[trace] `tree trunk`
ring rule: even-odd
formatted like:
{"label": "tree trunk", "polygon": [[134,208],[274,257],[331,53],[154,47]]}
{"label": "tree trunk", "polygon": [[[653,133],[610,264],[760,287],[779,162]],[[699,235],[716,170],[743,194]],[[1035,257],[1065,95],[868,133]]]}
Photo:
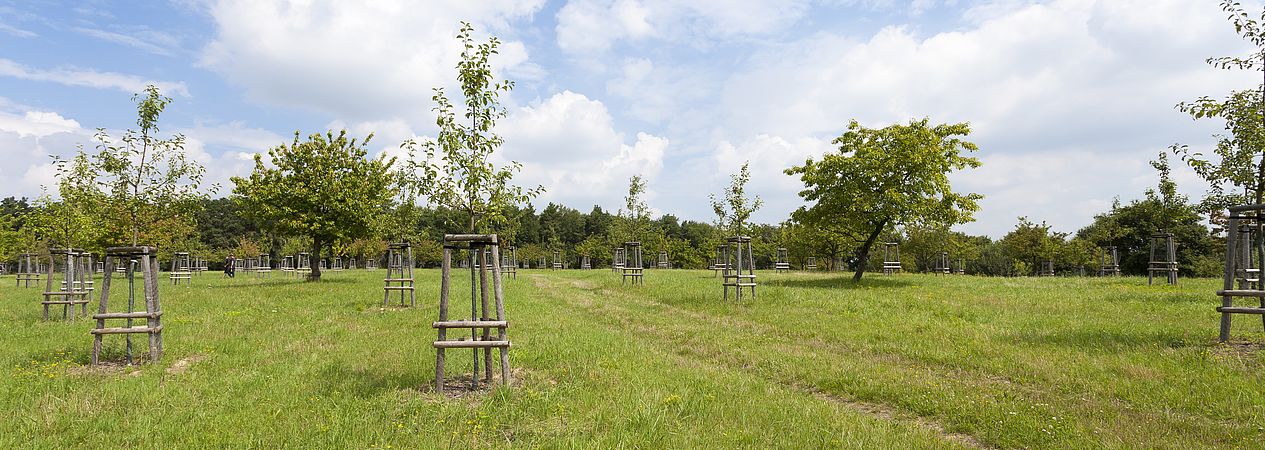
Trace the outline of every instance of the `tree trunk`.
{"label": "tree trunk", "polygon": [[862,278],[868,262],[869,254],[873,244],[884,229],[890,219],[882,219],[871,232],[861,249],[857,268],[852,278],[853,282],[859,282]]}
{"label": "tree trunk", "polygon": [[310,273],[308,279],[310,281],[319,281],[321,276],[320,268],[321,254],[321,250],[323,246],[323,242],[318,237],[313,237],[313,244],[309,261]]}

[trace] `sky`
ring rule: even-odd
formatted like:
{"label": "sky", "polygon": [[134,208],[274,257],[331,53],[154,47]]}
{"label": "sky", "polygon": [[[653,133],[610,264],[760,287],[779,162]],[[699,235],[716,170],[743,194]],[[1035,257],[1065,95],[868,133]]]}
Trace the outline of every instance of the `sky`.
{"label": "sky", "polygon": [[[778,224],[800,205],[801,182],[782,170],[836,149],[830,144],[853,119],[872,128],[929,117],[935,123],[969,122],[982,167],[951,175],[954,190],[983,194],[975,221],[954,228],[972,234],[1005,235],[1021,216],[1073,233],[1113,204],[1138,198],[1158,180],[1148,161],[1178,142],[1207,153],[1221,124],[1194,120],[1174,109],[1176,103],[1258,86],[1260,74],[1214,69],[1203,62],[1207,57],[1246,54],[1252,47],[1236,35],[1215,1],[1167,0],[966,1],[962,0],[564,0],[413,1],[215,0],[39,2],[0,0],[0,196],[36,196],[56,183],[50,157],[93,148],[96,129],[117,133],[136,124],[134,93],[153,83],[174,100],[159,121],[162,132],[186,135],[188,153],[205,167],[219,197],[232,192],[230,177],[250,173],[253,156],[301,134],[344,129],[359,137],[373,132],[372,152],[400,155],[399,143],[435,135],[433,88],[455,89],[459,21],[470,21],[481,39],[496,35],[502,47],[493,61],[498,77],[515,81],[514,91],[501,99],[510,114],[496,128],[506,142],[497,158],[521,162],[520,185],[547,189],[534,204],[559,203],[581,210],[619,210],[631,176],[640,173],[648,182],[647,202],[655,211],[691,220],[712,221],[708,194],[720,193],[743,162],[751,162],[749,191],[765,201],[754,221]],[[1178,189],[1197,200],[1208,187],[1178,163]]]}

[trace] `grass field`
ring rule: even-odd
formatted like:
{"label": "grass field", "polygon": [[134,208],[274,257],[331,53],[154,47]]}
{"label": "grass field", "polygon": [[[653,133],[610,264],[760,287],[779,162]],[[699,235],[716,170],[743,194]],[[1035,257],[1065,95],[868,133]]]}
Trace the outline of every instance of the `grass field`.
{"label": "grass field", "polygon": [[[1260,321],[1247,317],[1235,321],[1236,345],[1217,345],[1216,280],[1183,280],[1179,287],[1147,286],[1144,279],[935,277],[928,275],[871,276],[856,286],[836,274],[760,274],[759,298],[738,304],[721,302],[718,281],[703,271],[648,271],[645,287],[623,287],[611,271],[521,271],[506,289],[515,386],[451,399],[432,391],[438,271],[419,271],[418,307],[380,309],[382,271],[329,272],[322,283],[300,283],[275,272],[270,280],[202,274],[192,287],[162,285],[166,353],[159,363],[126,368],[88,369],[91,320],[42,322],[38,288],[14,288],[12,276],[0,278],[0,343],[0,448],[125,447],[284,447],[419,448],[470,446],[641,448],[781,447],[910,448],[981,447],[1137,448],[1262,447],[1265,443],[1265,398]],[[449,374],[469,371],[469,352],[449,351]],[[108,350],[117,359],[123,340],[107,339]]]}

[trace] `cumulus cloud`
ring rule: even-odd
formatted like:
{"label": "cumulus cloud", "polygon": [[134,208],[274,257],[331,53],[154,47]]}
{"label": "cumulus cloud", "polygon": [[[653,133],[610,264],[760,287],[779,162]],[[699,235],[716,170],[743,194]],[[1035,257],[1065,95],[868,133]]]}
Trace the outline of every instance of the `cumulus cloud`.
{"label": "cumulus cloud", "polygon": [[[518,179],[525,186],[544,185],[548,191],[541,200],[557,202],[581,208],[591,204],[598,204],[610,209],[618,206],[629,177],[638,174],[651,181],[655,180],[662,169],[664,155],[669,145],[669,139],[641,132],[631,140],[615,128],[611,115],[603,103],[574,92],[564,91],[536,104],[517,108],[498,128],[506,142],[502,158],[523,163],[523,172]],[[657,192],[648,192],[647,199],[653,199]]]}
{"label": "cumulus cloud", "polygon": [[8,105],[7,100],[2,102],[8,110],[0,110],[0,159],[7,162],[0,166],[0,178],[8,182],[5,195],[34,197],[39,195],[42,187],[52,188],[55,184],[55,168],[52,164],[51,155],[67,158],[74,154],[78,144],[85,142],[91,137],[91,131],[81,127],[78,122],[54,112],[29,110],[12,110],[13,107],[24,108],[16,105]]}
{"label": "cumulus cloud", "polygon": [[[250,98],[261,103],[331,113],[350,122],[405,118],[415,124],[430,122],[432,87],[453,85],[455,65],[462,47],[455,37],[461,19],[472,21],[480,33],[509,34],[509,22],[532,16],[543,4],[540,0],[472,2],[456,1],[442,2],[384,1],[368,3],[336,2],[221,0],[209,5],[208,11],[216,26],[216,37],[204,48],[199,64],[243,87]],[[529,65],[525,46],[507,38],[493,64],[500,70],[541,76],[539,66]]]}
{"label": "cumulus cloud", "polygon": [[[1073,230],[1084,224],[1118,193],[1128,198],[1140,195],[1143,187],[1109,181],[1113,178],[1155,178],[1146,162],[1169,143],[1206,141],[1212,130],[1207,124],[1195,124],[1172,109],[1175,102],[1255,84],[1254,75],[1213,70],[1201,62],[1207,56],[1242,53],[1244,46],[1214,7],[1185,1],[1129,2],[1094,2],[1071,0],[1037,4],[1001,2],[968,10],[963,17],[971,27],[924,36],[911,27],[889,26],[864,39],[825,31],[757,53],[749,66],[726,81],[718,104],[723,135],[739,141],[750,135],[829,138],[842,132],[849,118],[873,127],[927,116],[938,122],[970,121],[986,167],[994,163],[1002,170],[988,169],[959,177],[963,185],[989,196],[974,231],[998,235],[1009,229],[1018,214],[1054,221]],[[1003,176],[1026,163],[1031,173],[1009,184],[995,185],[978,181]],[[1043,206],[1033,211],[1010,198],[1032,198],[1030,204]],[[798,199],[773,197],[770,206]],[[1086,165],[1103,166],[1103,174],[1086,169]]]}

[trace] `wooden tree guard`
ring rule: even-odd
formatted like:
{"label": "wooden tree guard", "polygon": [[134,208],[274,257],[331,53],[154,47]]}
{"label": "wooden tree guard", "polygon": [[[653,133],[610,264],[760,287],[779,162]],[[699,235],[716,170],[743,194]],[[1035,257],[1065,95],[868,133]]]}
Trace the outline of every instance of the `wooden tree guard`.
{"label": "wooden tree guard", "polygon": [[1260,276],[1261,270],[1257,253],[1261,242],[1256,233],[1256,224],[1254,220],[1243,218],[1238,226],[1234,248],[1227,250],[1237,258],[1235,276],[1238,290],[1261,290]]}
{"label": "wooden tree guard", "polygon": [[670,261],[668,255],[667,251],[660,251],[658,257],[657,268],[662,269],[670,269],[671,267]]}
{"label": "wooden tree guard", "polygon": [[806,258],[805,270],[813,271],[817,270],[816,258],[811,256]]}
{"label": "wooden tree guard", "polygon": [[726,243],[717,246],[716,252],[711,269],[714,277],[720,276],[722,274],[728,269],[728,263],[725,259],[724,256],[728,251]]}
{"label": "wooden tree guard", "polygon": [[1119,276],[1121,273],[1119,263],[1119,259],[1117,247],[1113,246],[1109,246],[1104,248],[1101,254],[1099,276]]}
{"label": "wooden tree guard", "polygon": [[[90,332],[95,336],[91,360],[92,365],[99,364],[104,335],[113,334],[124,334],[126,338],[126,357],[129,364],[133,362],[131,334],[146,334],[149,339],[148,346],[150,362],[161,359],[162,349],[162,336],[161,311],[157,284],[158,268],[156,248],[144,246],[139,247],[113,247],[106,250],[104,275],[98,313],[93,316],[96,321],[96,327]],[[127,283],[127,308],[125,312],[110,312],[108,306],[113,272],[118,265],[124,267],[125,271],[124,279]],[[135,275],[138,268],[141,273],[142,292],[144,304],[144,312],[136,311],[136,296]],[[126,327],[106,327],[106,320],[126,320]],[[134,327],[133,319],[147,319],[144,327]],[[132,260],[138,260],[138,264],[133,264]]]}
{"label": "wooden tree guard", "polygon": [[786,248],[778,248],[776,252],[775,273],[789,272],[791,268],[788,258],[788,252]]}
{"label": "wooden tree guard", "polygon": [[626,259],[624,249],[623,247],[617,247],[613,249],[612,255],[612,271],[622,273],[625,263]]}
{"label": "wooden tree guard", "polygon": [[899,248],[899,243],[893,242],[886,242],[884,245],[884,257],[882,269],[885,275],[891,275],[902,271]]}
{"label": "wooden tree guard", "polygon": [[966,265],[964,259],[960,259],[959,258],[958,263],[956,270],[957,275],[965,275],[965,269]]}
{"label": "wooden tree guard", "polygon": [[642,252],[641,243],[631,241],[624,243],[624,254],[626,257],[622,270],[621,286],[626,281],[633,285],[643,285],[644,281]]}
{"label": "wooden tree guard", "polygon": [[18,267],[16,275],[17,281],[17,287],[25,287],[29,288],[34,281],[37,287],[42,277],[42,266],[39,255],[30,253],[24,253],[20,255],[18,262]]}
{"label": "wooden tree guard", "polygon": [[585,270],[590,270],[592,269],[590,257],[587,255],[582,255],[580,265],[580,269]]}
{"label": "wooden tree guard", "polygon": [[309,253],[301,252],[297,254],[295,272],[296,276],[303,278],[308,277],[312,270],[311,265],[310,257]]}
{"label": "wooden tree guard", "polygon": [[1152,284],[1154,278],[1159,274],[1164,277],[1168,285],[1176,285],[1178,276],[1178,265],[1175,251],[1174,234],[1162,231],[1151,235],[1150,240],[1150,261],[1148,267],[1148,284]]}
{"label": "wooden tree guard", "polygon": [[751,245],[751,238],[743,236],[735,236],[728,239],[724,259],[726,266],[722,279],[724,293],[722,298],[727,301],[730,287],[734,288],[736,301],[742,301],[743,288],[749,288],[752,298],[756,298],[756,276],[754,272],[754,262]]}
{"label": "wooden tree guard", "polygon": [[295,256],[291,255],[285,255],[281,263],[280,270],[284,273],[282,274],[288,273],[292,274],[295,270],[294,266],[295,262]]}
{"label": "wooden tree guard", "polygon": [[256,259],[256,268],[255,270],[256,276],[261,278],[270,276],[272,271],[270,255],[266,254],[260,254]]}
{"label": "wooden tree guard", "polygon": [[551,270],[560,270],[564,268],[564,265],[561,259],[560,251],[555,250],[553,253],[553,258],[551,266]]}
{"label": "wooden tree guard", "polygon": [[364,268],[367,270],[376,270],[377,259],[367,259],[365,262]]}
{"label": "wooden tree guard", "polygon": [[[444,392],[445,374],[445,350],[449,348],[471,348],[473,352],[473,369],[471,377],[471,390],[478,388],[480,369],[479,350],[483,350],[484,381],[492,383],[492,349],[500,350],[501,382],[508,386],[511,381],[508,351],[511,346],[506,334],[508,323],[506,319],[503,290],[499,265],[491,265],[491,293],[494,303],[495,311],[491,310],[489,303],[489,287],[488,264],[476,269],[471,264],[471,312],[469,320],[449,320],[451,265],[453,250],[468,249],[472,260],[489,251],[492,261],[500,259],[497,234],[485,235],[445,235],[442,256],[439,319],[431,325],[437,330],[437,338],[433,345],[436,349],[436,369],[435,386],[438,393]],[[470,340],[448,340],[447,329],[471,329]],[[492,328],[497,331],[494,338],[491,333]]]}
{"label": "wooden tree guard", "polygon": [[516,273],[518,262],[516,255],[516,247],[510,246],[506,248],[506,252],[500,255],[501,263],[500,272],[502,276],[507,276],[516,280]]}
{"label": "wooden tree guard", "polygon": [[344,271],[343,260],[341,256],[337,256],[333,258],[332,265],[330,271]]}
{"label": "wooden tree guard", "polygon": [[1041,262],[1040,270],[1038,275],[1044,277],[1051,277],[1055,276],[1054,262],[1050,258]]}
{"label": "wooden tree guard", "polygon": [[951,273],[950,262],[949,257],[947,252],[941,252],[938,256],[933,269],[933,274],[938,275],[943,274],[947,275]]}
{"label": "wooden tree guard", "polygon": [[[1265,205],[1259,204],[1233,207],[1229,208],[1225,262],[1222,290],[1216,291],[1222,300],[1221,305],[1215,309],[1221,314],[1219,341],[1224,342],[1230,338],[1232,314],[1247,314],[1262,315],[1262,325],[1265,326],[1265,290],[1261,290],[1259,279],[1252,285],[1249,278],[1255,274],[1259,277],[1260,271],[1249,272],[1248,269],[1260,269],[1253,266],[1251,256],[1243,254],[1261,251],[1259,237],[1254,243],[1251,238],[1253,234],[1240,232],[1241,226],[1248,225],[1254,226],[1261,218]],[[1235,298],[1256,298],[1260,306],[1234,306]],[[1236,282],[1240,284],[1239,289],[1235,289]],[[1244,289],[1245,285],[1253,288]]]}
{"label": "wooden tree guard", "polygon": [[[86,276],[84,264],[80,259],[87,254],[80,250],[72,249],[50,249],[50,262],[47,266],[43,296],[43,320],[49,320],[49,313],[51,305],[61,305],[63,309],[63,319],[75,319],[75,310],[78,305],[82,315],[86,316],[89,291],[85,287],[85,280]],[[55,260],[64,258],[64,262],[61,281],[58,285],[58,290],[54,290],[57,273]]]}
{"label": "wooden tree guard", "polygon": [[179,285],[182,281],[187,285],[191,285],[192,275],[190,254],[187,252],[174,252],[170,268],[169,278],[173,285]]}
{"label": "wooden tree guard", "polygon": [[[415,295],[413,271],[413,257],[410,243],[406,241],[398,243],[389,243],[387,255],[387,274],[385,279],[383,307],[388,306],[389,298],[392,291],[399,291],[400,301],[399,306],[415,306]],[[407,291],[408,305],[405,305],[405,295]]]}
{"label": "wooden tree guard", "polygon": [[199,256],[195,256],[191,267],[191,271],[196,275],[200,274],[207,271],[208,267],[205,258]]}

